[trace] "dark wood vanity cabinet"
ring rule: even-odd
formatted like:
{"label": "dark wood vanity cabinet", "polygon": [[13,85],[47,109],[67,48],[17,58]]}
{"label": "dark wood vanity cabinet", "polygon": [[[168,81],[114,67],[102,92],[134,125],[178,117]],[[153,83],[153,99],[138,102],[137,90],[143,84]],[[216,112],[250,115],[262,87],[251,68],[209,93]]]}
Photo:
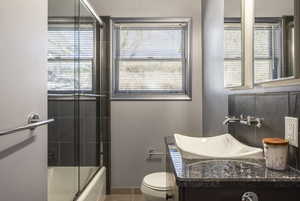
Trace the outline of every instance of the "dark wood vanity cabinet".
{"label": "dark wood vanity cabinet", "polygon": [[[172,138],[166,138],[166,158],[167,184],[172,187],[165,200],[174,201],[300,201],[300,173],[297,169],[289,168],[284,171],[277,171],[266,169],[264,161],[252,160],[251,161],[245,160],[189,160],[182,158],[181,154],[174,144]],[[258,199],[254,199],[249,199],[249,196],[254,196]]]}

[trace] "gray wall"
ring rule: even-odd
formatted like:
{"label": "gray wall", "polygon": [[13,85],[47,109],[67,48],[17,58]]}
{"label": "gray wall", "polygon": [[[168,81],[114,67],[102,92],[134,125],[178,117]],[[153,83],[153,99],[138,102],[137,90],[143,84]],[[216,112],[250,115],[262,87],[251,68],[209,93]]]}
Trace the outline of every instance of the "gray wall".
{"label": "gray wall", "polygon": [[224,133],[228,130],[226,127],[222,125],[222,120],[223,122],[225,116],[228,112],[228,103],[227,99],[226,90],[224,90],[224,84],[223,51],[224,47],[223,43],[224,25],[224,0],[202,0],[202,29],[203,33],[202,37],[203,43],[203,132],[205,136],[213,136]]}
{"label": "gray wall", "polygon": [[193,82],[193,101],[120,101],[111,103],[111,116],[112,120],[111,125],[112,129],[111,134],[112,151],[111,155],[112,169],[112,187],[138,187],[145,175],[151,172],[159,171],[163,170],[164,164],[160,161],[146,161],[146,155],[148,148],[155,148],[159,151],[164,151],[163,140],[164,136],[171,135],[176,132],[188,135],[198,136],[202,135],[202,88],[201,41],[201,1],[197,0],[156,0],[152,1],[146,0],[91,0],[91,2],[100,15],[104,15],[116,17],[193,17],[193,41],[192,48],[193,56],[192,60]]}
{"label": "gray wall", "polygon": [[[0,90],[1,94],[0,103],[0,130],[11,128],[25,124],[27,119],[27,115],[31,112],[35,112],[40,114],[43,120],[47,119],[47,0],[29,0],[25,1],[15,0],[1,1],[0,16],[1,33],[0,42],[0,58],[1,62],[0,71]],[[47,201],[47,126],[43,126],[31,132],[28,130],[0,137],[0,173],[1,177],[0,184],[0,201]]]}

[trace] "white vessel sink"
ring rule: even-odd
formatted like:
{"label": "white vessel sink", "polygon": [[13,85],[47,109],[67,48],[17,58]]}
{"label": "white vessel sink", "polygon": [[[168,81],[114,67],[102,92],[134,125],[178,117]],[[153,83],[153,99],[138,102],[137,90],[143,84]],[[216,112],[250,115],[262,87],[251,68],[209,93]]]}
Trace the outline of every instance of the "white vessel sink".
{"label": "white vessel sink", "polygon": [[221,159],[228,158],[235,159],[263,159],[263,149],[259,148],[248,146],[240,142],[231,135],[229,134],[224,134],[219,136],[213,137],[190,137],[179,134],[174,134],[176,145],[181,153],[183,158],[188,159],[210,159],[214,158]]}

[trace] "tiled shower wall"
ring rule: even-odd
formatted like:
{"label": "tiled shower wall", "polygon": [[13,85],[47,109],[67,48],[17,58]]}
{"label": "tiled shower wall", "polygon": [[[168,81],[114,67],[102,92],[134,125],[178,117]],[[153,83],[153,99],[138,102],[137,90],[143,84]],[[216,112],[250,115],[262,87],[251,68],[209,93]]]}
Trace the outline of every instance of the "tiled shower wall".
{"label": "tiled shower wall", "polygon": [[88,100],[80,101],[80,151],[75,145],[75,123],[74,100],[48,100],[48,112],[49,118],[54,118],[55,122],[48,127],[48,166],[76,166],[75,151],[79,151],[80,153],[81,165],[93,166],[97,166],[99,162],[97,159],[100,157],[96,155],[97,150],[95,150],[97,146],[96,143],[99,143],[98,137],[96,129],[96,100]]}
{"label": "tiled shower wall", "polygon": [[[269,137],[275,137],[284,138],[285,132],[285,128],[284,117],[287,116],[297,117],[300,118],[300,92],[280,92],[276,93],[250,94],[237,94],[228,96],[228,110],[229,115],[239,117],[242,113],[245,117],[249,115],[257,117],[264,118],[263,124],[262,128],[258,128],[254,126],[249,127],[245,125],[238,123],[231,124],[228,129],[230,133],[242,142],[252,146],[262,147],[262,139]],[[299,168],[299,160],[300,158],[299,151],[297,148],[290,146],[289,149],[289,163],[294,167]]]}

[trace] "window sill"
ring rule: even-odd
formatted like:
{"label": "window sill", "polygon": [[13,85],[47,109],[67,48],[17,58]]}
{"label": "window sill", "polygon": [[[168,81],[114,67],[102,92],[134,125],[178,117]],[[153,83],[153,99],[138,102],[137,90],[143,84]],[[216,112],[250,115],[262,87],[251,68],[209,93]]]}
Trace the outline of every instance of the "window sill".
{"label": "window sill", "polygon": [[185,94],[170,94],[166,95],[160,94],[122,94],[119,94],[111,96],[110,100],[113,101],[192,101],[192,98],[189,96]]}
{"label": "window sill", "polygon": [[261,86],[265,88],[270,87],[281,87],[290,86],[299,85],[300,83],[300,78],[296,79],[292,77],[292,78],[281,79],[275,80],[268,82],[258,84],[256,85]]}

